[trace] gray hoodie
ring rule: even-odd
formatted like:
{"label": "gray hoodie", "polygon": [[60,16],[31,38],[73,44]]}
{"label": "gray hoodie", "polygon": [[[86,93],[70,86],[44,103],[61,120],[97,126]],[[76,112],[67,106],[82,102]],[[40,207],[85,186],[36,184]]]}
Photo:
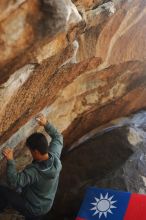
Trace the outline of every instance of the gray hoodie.
{"label": "gray hoodie", "polygon": [[50,135],[52,139],[49,148],[49,159],[45,161],[34,161],[23,170],[24,171],[18,172],[16,170],[15,161],[10,159],[7,163],[7,177],[8,183],[12,186],[16,188],[22,188],[22,195],[26,202],[26,206],[30,214],[37,215],[42,215],[46,213],[51,209],[55,196],[57,189],[59,177],[60,172],[62,167],[60,159],[61,152],[63,147],[63,137],[52,124],[48,123],[45,126],[45,128],[46,132]]}

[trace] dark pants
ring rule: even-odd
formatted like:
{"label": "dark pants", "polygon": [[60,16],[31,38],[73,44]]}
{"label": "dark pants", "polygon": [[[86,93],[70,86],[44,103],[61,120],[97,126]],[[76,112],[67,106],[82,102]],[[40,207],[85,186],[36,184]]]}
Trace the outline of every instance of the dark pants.
{"label": "dark pants", "polygon": [[24,198],[20,196],[22,195],[9,188],[5,186],[1,186],[0,184],[0,210],[1,212],[9,205],[13,208],[18,211],[24,216],[26,220],[33,220],[33,219],[37,220],[41,220],[42,218],[41,216],[35,217],[37,216],[32,216],[29,212],[26,207],[26,203],[24,199],[22,199]]}

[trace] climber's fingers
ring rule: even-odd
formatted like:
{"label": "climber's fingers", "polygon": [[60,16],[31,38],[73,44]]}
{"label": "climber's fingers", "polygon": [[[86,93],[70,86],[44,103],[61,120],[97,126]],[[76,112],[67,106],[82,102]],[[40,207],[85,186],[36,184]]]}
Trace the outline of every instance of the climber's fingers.
{"label": "climber's fingers", "polygon": [[39,114],[36,118],[36,122],[37,121],[39,125],[43,126],[47,123],[47,119],[46,118],[43,114]]}
{"label": "climber's fingers", "polygon": [[3,154],[7,160],[13,160],[13,149],[9,148],[5,148],[3,151]]}

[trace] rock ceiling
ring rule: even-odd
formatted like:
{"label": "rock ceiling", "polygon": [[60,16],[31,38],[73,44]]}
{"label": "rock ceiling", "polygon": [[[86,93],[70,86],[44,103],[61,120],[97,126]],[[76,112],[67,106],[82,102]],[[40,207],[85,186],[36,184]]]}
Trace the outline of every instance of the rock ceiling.
{"label": "rock ceiling", "polygon": [[145,96],[146,98],[146,5],[146,0],[115,0],[111,1],[95,0],[75,0],[72,2],[69,0],[46,0],[42,1],[36,0],[32,1],[26,0],[12,1],[5,0],[0,3],[0,109],[0,137],[1,148],[9,144],[14,147],[22,143],[29,134],[37,128],[33,120],[37,113],[42,112],[46,114],[49,120],[53,123],[63,132],[65,141],[65,147],[70,147],[73,143],[93,129],[109,121],[118,117],[128,115],[146,107]]}

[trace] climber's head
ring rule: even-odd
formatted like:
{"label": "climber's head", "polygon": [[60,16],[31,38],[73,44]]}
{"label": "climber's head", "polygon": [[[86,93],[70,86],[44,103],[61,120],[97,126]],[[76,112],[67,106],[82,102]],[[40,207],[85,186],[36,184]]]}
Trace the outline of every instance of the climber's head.
{"label": "climber's head", "polygon": [[26,141],[26,145],[29,149],[30,150],[32,155],[35,160],[39,160],[47,155],[48,155],[48,142],[44,134],[36,132],[37,133],[34,133],[28,137]]}

